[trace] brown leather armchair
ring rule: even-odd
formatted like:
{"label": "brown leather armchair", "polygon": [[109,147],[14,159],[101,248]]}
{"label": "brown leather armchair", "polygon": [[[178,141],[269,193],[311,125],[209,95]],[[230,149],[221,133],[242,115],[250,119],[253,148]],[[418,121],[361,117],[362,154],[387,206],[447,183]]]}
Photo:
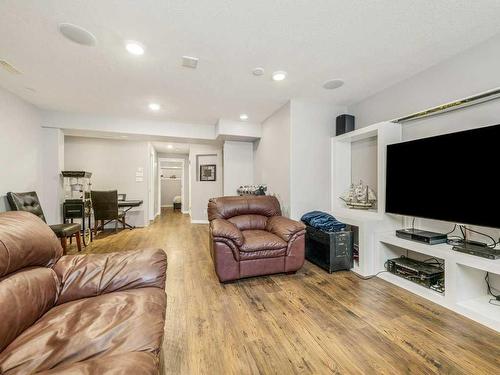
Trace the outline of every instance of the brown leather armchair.
{"label": "brown leather armchair", "polygon": [[167,264],[165,251],[154,249],[105,254],[75,255],[62,256],[62,248],[53,231],[39,218],[28,212],[13,211],[0,214],[0,375],[29,374],[159,374],[161,345],[164,329],[166,306],[166,296],[164,290]]}
{"label": "brown leather armchair", "polygon": [[302,267],[304,260],[304,244],[305,226],[301,223],[282,216],[278,200],[272,196],[242,196],[240,197],[225,197],[210,199],[208,206],[208,216],[210,223],[210,247],[216,273],[221,282],[229,281],[247,277],[280,273],[293,273]]}

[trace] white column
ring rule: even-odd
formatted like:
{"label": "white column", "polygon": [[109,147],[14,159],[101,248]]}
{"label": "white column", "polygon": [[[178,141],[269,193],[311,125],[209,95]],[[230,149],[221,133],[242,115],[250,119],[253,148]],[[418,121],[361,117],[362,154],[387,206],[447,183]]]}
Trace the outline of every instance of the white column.
{"label": "white column", "polygon": [[64,168],[64,135],[62,130],[53,128],[42,128],[41,169],[42,186],[40,194],[41,204],[48,224],[53,224],[62,223],[62,218],[63,186],[61,172]]}

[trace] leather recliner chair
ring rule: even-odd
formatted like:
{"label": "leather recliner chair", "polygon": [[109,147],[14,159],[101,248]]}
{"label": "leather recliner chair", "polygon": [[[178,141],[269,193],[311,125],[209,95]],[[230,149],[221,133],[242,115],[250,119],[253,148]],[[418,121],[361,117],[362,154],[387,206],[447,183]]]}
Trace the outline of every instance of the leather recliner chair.
{"label": "leather recliner chair", "polygon": [[225,197],[210,199],[208,206],[208,216],[210,223],[210,247],[216,273],[221,283],[247,277],[280,273],[293,273],[302,267],[304,260],[304,246],[305,226],[301,223],[282,216],[279,202],[275,196],[241,196],[237,197]]}
{"label": "leather recliner chair", "polygon": [[0,375],[25,374],[158,374],[160,370],[160,356],[166,309],[165,283],[167,262],[165,251],[158,249],[152,249],[102,254],[62,256],[62,247],[53,231],[39,218],[28,212],[13,211],[0,214]]}

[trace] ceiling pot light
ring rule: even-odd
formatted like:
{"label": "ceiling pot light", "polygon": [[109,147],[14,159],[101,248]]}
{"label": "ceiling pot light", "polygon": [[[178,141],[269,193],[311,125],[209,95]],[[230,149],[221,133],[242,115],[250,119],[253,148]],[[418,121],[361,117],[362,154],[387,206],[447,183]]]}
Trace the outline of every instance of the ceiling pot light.
{"label": "ceiling pot light", "polygon": [[172,149],[173,147],[173,146],[169,144],[170,145],[167,145],[168,150],[169,149]]}
{"label": "ceiling pot light", "polygon": [[244,121],[248,120],[248,115],[246,114],[242,114],[239,116],[240,120]]}
{"label": "ceiling pot light", "polygon": [[258,67],[256,68],[252,71],[252,74],[255,76],[261,76],[263,75],[265,71],[264,72],[264,68],[260,67]]}
{"label": "ceiling pot light", "polygon": [[96,37],[92,33],[85,29],[79,26],[73,24],[67,23],[60,23],[59,26],[59,30],[62,35],[69,40],[78,44],[88,46],[94,46],[96,43]]}
{"label": "ceiling pot light", "polygon": [[148,106],[151,111],[159,111],[161,107],[158,103],[150,103]]}
{"label": "ceiling pot light", "polygon": [[272,79],[275,81],[281,81],[285,79],[286,79],[287,75],[288,74],[284,71],[277,71],[272,74]]}
{"label": "ceiling pot light", "polygon": [[131,54],[139,56],[144,54],[144,49],[143,45],[135,41],[127,41],[125,47],[127,51]]}
{"label": "ceiling pot light", "polygon": [[344,85],[344,81],[340,79],[332,79],[325,82],[324,81],[323,88],[329,90],[330,90],[338,88]]}

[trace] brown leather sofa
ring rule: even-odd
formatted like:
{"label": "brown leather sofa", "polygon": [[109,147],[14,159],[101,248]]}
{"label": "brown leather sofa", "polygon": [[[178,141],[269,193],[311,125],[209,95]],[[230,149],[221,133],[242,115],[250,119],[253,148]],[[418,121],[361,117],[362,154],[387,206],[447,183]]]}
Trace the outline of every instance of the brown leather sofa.
{"label": "brown leather sofa", "polygon": [[0,214],[0,374],[158,374],[160,370],[160,356],[164,327],[166,307],[165,282],[167,262],[165,251],[154,249],[104,254],[62,256],[62,247],[53,231],[39,218],[29,212],[7,212]]}
{"label": "brown leather sofa", "polygon": [[301,268],[304,262],[304,244],[305,226],[301,223],[282,216],[279,202],[274,196],[242,196],[240,197],[225,197],[210,199],[208,206],[208,216],[210,223],[210,247],[216,273],[221,282],[236,280],[241,278],[278,273],[292,273]]}

